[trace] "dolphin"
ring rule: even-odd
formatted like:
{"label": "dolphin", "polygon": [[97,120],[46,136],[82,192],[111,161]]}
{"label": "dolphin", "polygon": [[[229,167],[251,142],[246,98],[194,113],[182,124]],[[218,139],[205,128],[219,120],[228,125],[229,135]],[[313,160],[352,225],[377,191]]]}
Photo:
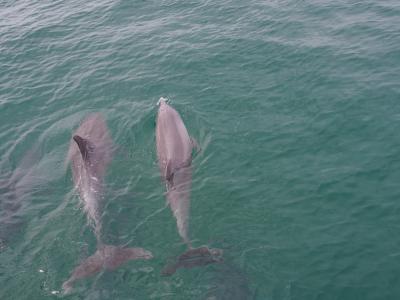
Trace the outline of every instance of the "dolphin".
{"label": "dolphin", "polygon": [[108,270],[113,270],[128,260],[139,259],[148,259],[152,258],[152,253],[142,248],[127,248],[102,244],[101,235],[102,226],[101,221],[101,201],[104,197],[104,179],[107,167],[111,161],[113,149],[113,143],[104,120],[100,113],[95,113],[88,116],[76,131],[71,140],[67,158],[67,162],[71,163],[72,174],[75,187],[79,194],[79,198],[91,226],[97,239],[97,251],[74,269],[69,279],[63,283],[64,292],[68,292],[76,280],[90,276],[105,269]]}
{"label": "dolphin", "polygon": [[178,232],[183,241],[188,246],[188,251],[178,257],[177,261],[171,265],[167,266],[162,272],[165,275],[172,275],[180,267],[189,268],[221,261],[222,250],[218,249],[210,249],[205,246],[198,248],[193,248],[189,236],[189,221],[190,199],[192,176],[192,153],[194,148],[198,148],[198,144],[189,134],[178,112],[167,103],[165,98],[160,98],[156,124],[156,143],[158,160],[161,176],[166,186],[166,195],[168,203],[176,219]]}
{"label": "dolphin", "polygon": [[[8,166],[9,160],[9,153],[4,155],[1,160],[0,165],[0,253],[7,248],[20,235],[18,234],[23,226],[25,210],[31,202],[32,198],[37,197],[37,195],[44,192],[48,194],[49,183],[53,180],[59,179],[63,174],[56,168],[50,172],[47,169],[47,160],[42,160],[40,156],[40,144],[37,142],[31,145],[22,157],[17,166],[11,171]],[[46,167],[46,172],[43,171]]]}
{"label": "dolphin", "polygon": [[28,205],[35,191],[39,190],[40,185],[44,185],[48,182],[43,177],[41,178],[37,171],[38,155],[38,147],[36,146],[27,151],[17,167],[13,170],[1,174],[0,185],[0,192],[2,196],[0,199],[0,252],[8,247],[8,245],[21,228],[23,222],[21,216],[24,206]]}

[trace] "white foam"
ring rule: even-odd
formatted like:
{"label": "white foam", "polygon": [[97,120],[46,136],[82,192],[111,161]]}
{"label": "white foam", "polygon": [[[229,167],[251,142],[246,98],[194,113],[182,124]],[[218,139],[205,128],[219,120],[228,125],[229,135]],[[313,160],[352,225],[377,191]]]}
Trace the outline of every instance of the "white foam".
{"label": "white foam", "polygon": [[160,97],[160,98],[157,103],[158,107],[161,103],[162,102],[168,103],[168,100],[169,102],[168,98]]}

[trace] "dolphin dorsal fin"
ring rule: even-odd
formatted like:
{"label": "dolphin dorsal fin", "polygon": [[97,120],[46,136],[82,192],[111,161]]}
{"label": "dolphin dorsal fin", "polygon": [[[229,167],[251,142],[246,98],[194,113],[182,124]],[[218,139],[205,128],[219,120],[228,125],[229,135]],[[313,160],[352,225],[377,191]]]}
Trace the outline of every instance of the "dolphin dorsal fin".
{"label": "dolphin dorsal fin", "polygon": [[167,181],[172,182],[173,176],[173,172],[174,170],[172,169],[171,162],[172,161],[168,160],[165,166],[164,176]]}
{"label": "dolphin dorsal fin", "polygon": [[74,135],[73,138],[74,140],[77,144],[81,153],[82,157],[84,161],[89,161],[90,159],[90,153],[92,153],[94,148],[93,144],[88,140],[78,135]]}

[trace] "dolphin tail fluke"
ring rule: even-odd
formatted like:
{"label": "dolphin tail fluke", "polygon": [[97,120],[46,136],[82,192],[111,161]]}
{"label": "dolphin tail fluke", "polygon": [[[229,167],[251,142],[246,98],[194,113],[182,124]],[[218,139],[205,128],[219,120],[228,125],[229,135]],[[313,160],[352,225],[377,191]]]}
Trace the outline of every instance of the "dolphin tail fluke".
{"label": "dolphin tail fluke", "polygon": [[74,282],[80,279],[88,277],[93,275],[104,270],[114,270],[126,262],[130,260],[143,259],[151,259],[153,256],[151,252],[146,250],[142,248],[127,248],[107,245],[103,245],[91,256],[86,259],[78,266],[74,269],[71,276],[68,280],[64,282],[63,287],[64,293],[69,293],[71,290]]}
{"label": "dolphin tail fluke", "polygon": [[202,266],[214,263],[218,263],[223,261],[222,253],[224,252],[220,249],[211,249],[205,246],[197,248],[192,248],[188,250],[178,257],[177,260],[169,264],[162,270],[161,274],[167,276],[173,275],[179,268],[191,268],[199,266]]}

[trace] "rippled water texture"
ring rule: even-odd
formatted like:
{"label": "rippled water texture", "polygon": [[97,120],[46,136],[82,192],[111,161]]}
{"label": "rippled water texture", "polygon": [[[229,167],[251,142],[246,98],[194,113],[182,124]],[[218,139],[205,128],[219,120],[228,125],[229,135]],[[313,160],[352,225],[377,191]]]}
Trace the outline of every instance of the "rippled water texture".
{"label": "rippled water texture", "polygon": [[[115,245],[139,246],[153,251],[154,259],[147,261],[132,261],[113,272],[105,272],[77,283],[72,294],[62,297],[75,299],[400,299],[400,137],[400,6],[398,1],[314,1],[166,1],[90,0],[54,1],[0,0],[0,273],[0,299],[40,299],[60,297],[61,286],[76,265],[96,250],[96,241],[74,190],[71,172],[65,161],[71,135],[88,113],[99,112],[105,117],[116,148],[106,179],[106,189],[102,215],[104,242]],[[194,157],[190,223],[190,235],[194,246],[206,245],[224,250],[224,263],[179,271],[171,278],[159,275],[165,264],[185,250],[177,231],[175,219],[165,201],[165,188],[160,179],[155,148],[156,103],[161,96],[168,97],[202,150]]]}

